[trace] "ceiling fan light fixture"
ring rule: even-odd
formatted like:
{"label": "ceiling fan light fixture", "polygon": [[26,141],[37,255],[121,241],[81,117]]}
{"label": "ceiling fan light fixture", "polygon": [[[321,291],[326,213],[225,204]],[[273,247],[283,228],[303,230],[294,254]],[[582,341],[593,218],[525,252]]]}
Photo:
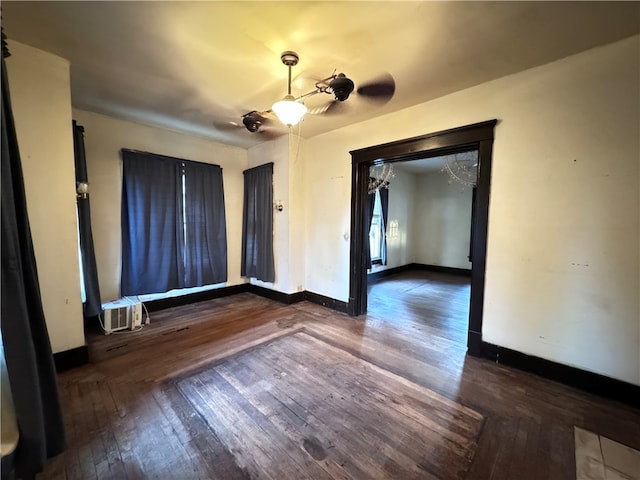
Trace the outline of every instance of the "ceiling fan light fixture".
{"label": "ceiling fan light fixture", "polygon": [[262,122],[251,113],[244,116],[242,121],[247,130],[253,133],[257,132],[262,124]]}
{"label": "ceiling fan light fixture", "polygon": [[348,78],[344,73],[339,73],[329,84],[329,86],[332,91],[334,95],[336,100],[341,101],[345,101],[353,91],[355,86],[353,81]]}
{"label": "ceiling fan light fixture", "polygon": [[304,115],[307,113],[307,107],[302,103],[296,101],[294,97],[289,94],[284,97],[281,101],[275,103],[272,107],[273,111],[282,123],[290,127],[299,123]]}

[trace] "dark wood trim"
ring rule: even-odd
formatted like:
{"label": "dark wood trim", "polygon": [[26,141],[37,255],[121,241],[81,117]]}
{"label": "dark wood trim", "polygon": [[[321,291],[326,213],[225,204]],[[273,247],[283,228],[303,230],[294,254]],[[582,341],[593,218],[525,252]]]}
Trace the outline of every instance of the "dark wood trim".
{"label": "dark wood trim", "polygon": [[498,120],[487,121],[432,133],[351,151],[352,158],[359,163],[364,162],[372,163],[379,160],[392,161],[425,158],[425,152],[433,150],[438,152],[442,149],[453,148],[458,151],[461,145],[468,145],[472,146],[483,140],[493,140],[495,126]]}
{"label": "dark wood trim", "polygon": [[481,357],[483,356],[483,347],[482,336],[476,332],[468,331],[467,348],[467,353],[472,356]]}
{"label": "dark wood trim", "polygon": [[416,270],[431,271],[456,275],[471,277],[471,269],[466,269],[451,267],[414,263],[410,263],[404,265],[374,272],[367,274],[367,280],[368,284],[379,281],[384,278],[393,275],[407,271]]}
{"label": "dark wood trim", "polygon": [[478,180],[472,217],[474,222],[472,226],[474,236],[471,255],[473,259],[471,281],[469,328],[469,346],[471,334],[477,335],[481,340],[482,334],[484,297],[488,223],[489,205],[493,139],[480,141],[478,147]]}
{"label": "dark wood trim", "polygon": [[467,269],[435,265],[414,263],[410,263],[408,270],[421,270],[437,272],[463,276],[471,277],[472,271],[471,269]]}
{"label": "dark wood trim", "polygon": [[366,274],[369,253],[366,251],[367,247],[365,228],[366,209],[368,192],[369,166],[364,160],[358,161],[352,157],[352,187],[351,210],[351,229],[350,268],[349,272],[350,283],[349,288],[348,311],[349,315],[356,316],[365,313],[367,308],[367,287]]}
{"label": "dark wood trim", "polygon": [[62,372],[87,364],[89,361],[89,350],[87,344],[82,346],[53,354],[54,362],[57,372]]}
{"label": "dark wood trim", "polygon": [[299,292],[291,294],[288,294],[274,290],[262,287],[252,284],[248,284],[248,292],[282,303],[287,304],[292,304],[300,302],[305,300],[304,296],[304,292]]}
{"label": "dark wood trim", "polygon": [[304,299],[313,303],[344,313],[348,313],[348,303],[318,294],[313,292],[305,291],[304,294]]}
{"label": "dark wood trim", "polygon": [[365,237],[368,231],[365,227],[365,208],[367,197],[367,182],[370,166],[376,164],[412,160],[477,149],[479,153],[478,158],[478,182],[476,202],[473,219],[474,241],[472,249],[473,262],[471,279],[471,291],[468,347],[478,336],[481,340],[486,258],[488,215],[490,189],[492,148],[495,128],[497,120],[488,121],[352,151],[352,170],[350,274],[348,313],[354,317],[367,312],[367,265],[365,247]]}
{"label": "dark wood trim", "polygon": [[145,302],[143,302],[148,312],[152,312],[209,300],[242,293],[249,291],[249,283],[241,284],[214,289],[183,295]]}
{"label": "dark wood trim", "polygon": [[146,302],[143,303],[149,312],[153,312],[166,309],[214,299],[241,293],[250,293],[285,304],[293,304],[307,300],[314,303],[327,307],[340,312],[346,313],[348,308],[348,303],[308,291],[298,292],[292,294],[288,294],[248,283],[242,284],[173,297]]}
{"label": "dark wood trim", "polygon": [[486,342],[482,342],[481,352],[483,356],[497,363],[516,368],[552,380],[613,400],[626,404],[635,408],[640,408],[640,386],[629,383],[609,377],[523,353]]}
{"label": "dark wood trim", "polygon": [[406,264],[401,266],[388,268],[388,269],[378,271],[367,274],[367,280],[368,284],[378,281],[389,276],[408,271],[412,269],[412,264]]}

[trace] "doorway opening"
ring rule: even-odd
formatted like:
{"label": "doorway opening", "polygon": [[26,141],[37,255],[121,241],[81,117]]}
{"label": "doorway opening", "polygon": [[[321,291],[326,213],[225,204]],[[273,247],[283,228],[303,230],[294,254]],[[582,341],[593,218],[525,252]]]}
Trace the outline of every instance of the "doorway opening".
{"label": "doorway opening", "polygon": [[369,168],[376,165],[421,159],[459,153],[474,150],[478,151],[478,170],[476,195],[472,218],[473,241],[471,255],[473,259],[471,271],[471,287],[467,341],[468,353],[480,356],[482,343],[482,315],[483,309],[490,182],[492,149],[496,120],[489,121],[366,148],[350,152],[352,156],[351,247],[350,272],[349,315],[356,316],[367,312],[367,270],[369,266],[369,223],[367,206],[369,175]]}

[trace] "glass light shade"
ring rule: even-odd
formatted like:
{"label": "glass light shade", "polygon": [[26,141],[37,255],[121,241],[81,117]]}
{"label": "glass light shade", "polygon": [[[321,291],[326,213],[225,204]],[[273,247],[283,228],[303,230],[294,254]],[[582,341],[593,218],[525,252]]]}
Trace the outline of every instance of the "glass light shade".
{"label": "glass light shade", "polygon": [[297,125],[307,111],[306,105],[296,101],[292,95],[287,95],[280,101],[275,103],[272,107],[272,109],[282,123],[288,126]]}

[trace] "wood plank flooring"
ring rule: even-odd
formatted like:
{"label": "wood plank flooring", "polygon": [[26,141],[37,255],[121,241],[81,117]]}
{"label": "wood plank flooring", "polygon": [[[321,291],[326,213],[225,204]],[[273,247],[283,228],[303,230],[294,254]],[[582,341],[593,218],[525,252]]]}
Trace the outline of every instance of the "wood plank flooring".
{"label": "wood plank flooring", "polygon": [[[40,479],[165,479],[306,478],[575,479],[574,425],[639,450],[640,446],[640,412],[636,409],[465,354],[468,285],[462,278],[426,272],[408,272],[370,287],[369,314],[355,318],[306,302],[287,306],[247,293],[153,313],[150,324],[139,333],[106,336],[96,335],[89,337],[91,364],[60,374],[59,381],[69,448],[51,461]],[[427,435],[421,426],[432,412],[414,402],[436,398],[454,412],[467,412],[449,423],[442,421],[438,435]],[[442,447],[445,438],[465,431],[466,453],[459,455]]]}
{"label": "wood plank flooring", "polygon": [[232,451],[237,451],[237,462],[248,470],[252,478],[348,478],[464,478],[472,459],[483,420],[483,415],[326,343],[301,330],[207,368],[178,382],[177,387]]}

